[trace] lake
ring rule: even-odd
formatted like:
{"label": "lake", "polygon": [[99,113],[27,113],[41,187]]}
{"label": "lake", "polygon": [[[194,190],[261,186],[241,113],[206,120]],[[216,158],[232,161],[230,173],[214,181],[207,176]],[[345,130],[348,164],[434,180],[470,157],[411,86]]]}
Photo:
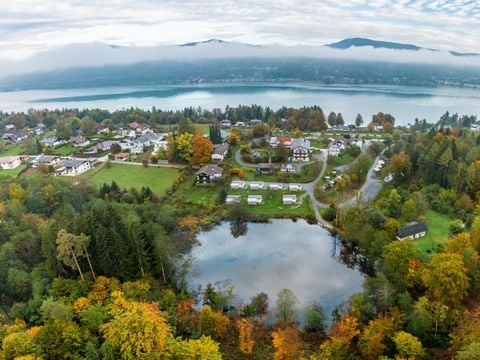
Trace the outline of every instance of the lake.
{"label": "lake", "polygon": [[480,116],[480,90],[474,89],[444,87],[440,88],[411,87],[407,86],[359,85],[326,85],[302,83],[269,84],[218,84],[149,86],[48,90],[37,90],[6,92],[0,92],[0,111],[24,111],[30,108],[99,108],[113,110],[135,107],[150,109],[154,106],[166,110],[176,110],[191,106],[209,109],[229,106],[257,104],[270,107],[276,110],[283,106],[292,107],[319,105],[327,115],[330,111],[342,112],[347,123],[353,123],[357,113],[361,113],[365,120],[371,119],[371,115],[381,111],[393,114],[399,125],[405,125],[414,121],[415,117],[424,118],[431,122],[437,121],[440,116],[447,111]]}
{"label": "lake", "polygon": [[204,286],[209,282],[231,283],[234,287],[234,293],[247,304],[251,297],[262,291],[269,295],[270,310],[274,308],[278,292],[284,288],[290,288],[299,300],[301,308],[312,301],[320,302],[328,318],[336,306],[347,300],[353,293],[361,291],[364,276],[358,268],[358,254],[343,247],[340,242],[327,231],[317,225],[310,225],[305,221],[276,220],[265,223],[248,223],[248,230],[244,236],[233,237],[230,223],[224,223],[198,235],[198,239],[201,244],[193,249],[192,254],[194,260],[192,273],[189,282],[192,287]]}

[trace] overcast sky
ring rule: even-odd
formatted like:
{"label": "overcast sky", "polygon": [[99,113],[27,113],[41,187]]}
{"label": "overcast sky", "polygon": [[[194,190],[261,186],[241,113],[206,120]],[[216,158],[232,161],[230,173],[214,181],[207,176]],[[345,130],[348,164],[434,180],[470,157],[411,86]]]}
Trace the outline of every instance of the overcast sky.
{"label": "overcast sky", "polygon": [[212,38],[256,44],[309,45],[321,45],[350,37],[367,37],[375,39],[411,43],[426,47],[471,52],[480,52],[480,0],[326,0],[304,0],[298,1],[272,0],[112,0],[13,0],[2,1],[0,23],[0,58],[20,59],[38,51],[66,44],[95,42],[131,46],[147,46],[205,40]]}

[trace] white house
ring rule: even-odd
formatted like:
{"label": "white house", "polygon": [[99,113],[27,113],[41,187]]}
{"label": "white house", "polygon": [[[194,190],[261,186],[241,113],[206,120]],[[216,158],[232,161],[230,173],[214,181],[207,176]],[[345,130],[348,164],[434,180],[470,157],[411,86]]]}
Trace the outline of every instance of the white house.
{"label": "white house", "polygon": [[6,131],[10,131],[15,130],[15,125],[11,124],[8,124],[4,126],[4,128]]}
{"label": "white house", "polygon": [[60,139],[56,137],[47,137],[40,140],[40,143],[47,147],[55,147],[59,146],[63,144],[63,140]]}
{"label": "white house", "polygon": [[225,143],[226,144],[215,144],[214,147],[211,157],[213,161],[222,162],[225,158],[228,152],[229,146],[229,145]]}
{"label": "white house", "polygon": [[301,184],[289,184],[289,186],[288,187],[290,191],[299,191],[303,190],[303,188]]}
{"label": "white house", "polygon": [[398,229],[397,235],[397,239],[399,240],[403,240],[410,237],[411,238],[416,239],[425,236],[428,229],[426,225],[424,223],[420,222],[412,222],[408,223],[404,226]]}
{"label": "white house", "polygon": [[328,148],[328,155],[331,156],[339,156],[341,152],[347,148],[348,142],[344,137],[340,137],[332,141]]}
{"label": "white house", "polygon": [[70,139],[71,144],[75,147],[84,147],[89,145],[90,143],[90,142],[86,137],[82,136],[75,136]]}
{"label": "white house", "polygon": [[292,205],[297,203],[297,196],[293,194],[288,194],[290,195],[283,195],[283,199],[282,197],[283,203],[285,205]]}
{"label": "white house", "polygon": [[308,162],[310,157],[311,151],[310,141],[304,138],[297,138],[293,139],[290,146],[292,150],[292,157],[294,161],[304,162]]}
{"label": "white house", "polygon": [[250,182],[249,187],[250,189],[254,190],[263,189],[265,184],[263,183],[265,182]]}
{"label": "white house", "polygon": [[232,189],[245,189],[246,185],[246,182],[244,181],[232,181],[230,187]]}
{"label": "white house", "polygon": [[227,195],[226,200],[226,204],[231,204],[240,203],[241,201],[241,195]]}
{"label": "white house", "polygon": [[229,120],[223,120],[219,122],[220,126],[223,127],[230,127],[231,125],[231,121]]}
{"label": "white house", "polygon": [[256,205],[261,204],[263,203],[263,199],[262,195],[249,195],[247,199],[247,203],[250,205]]}
{"label": "white house", "polygon": [[135,140],[134,140],[138,145],[143,147],[145,146],[147,147],[152,146],[163,140],[164,136],[156,133],[150,132],[146,133]]}
{"label": "white house", "polygon": [[37,165],[44,164],[48,166],[54,166],[60,163],[61,159],[59,156],[51,155],[42,155],[38,157],[33,161],[32,162],[33,165]]}
{"label": "white house", "polygon": [[14,169],[21,165],[22,162],[20,157],[18,156],[11,156],[7,157],[4,157],[0,158],[0,169],[5,170]]}
{"label": "white house", "polygon": [[269,185],[269,189],[274,190],[283,190],[283,184],[279,183],[270,183]]}
{"label": "white house", "polygon": [[295,173],[296,171],[296,169],[294,165],[292,164],[284,164],[283,166],[282,164],[281,171],[284,172],[291,173]]}
{"label": "white house", "polygon": [[55,171],[55,176],[76,176],[81,174],[87,171],[91,168],[91,164],[89,160],[75,159],[70,160],[65,160],[60,168]]}

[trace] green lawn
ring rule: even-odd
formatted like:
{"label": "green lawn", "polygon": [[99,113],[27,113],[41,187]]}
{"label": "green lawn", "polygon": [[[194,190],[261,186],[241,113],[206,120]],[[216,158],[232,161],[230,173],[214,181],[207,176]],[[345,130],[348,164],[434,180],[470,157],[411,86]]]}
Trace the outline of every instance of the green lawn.
{"label": "green lawn", "polygon": [[142,166],[131,165],[127,164],[110,164],[109,168],[104,165],[100,168],[92,169],[83,176],[87,177],[92,182],[100,187],[104,183],[110,184],[113,180],[122,188],[128,189],[133,188],[150,187],[152,191],[158,195],[162,195],[166,189],[172,185],[179,175],[179,170],[173,168],[151,167],[146,168]]}
{"label": "green lawn", "polygon": [[338,156],[329,156],[327,161],[329,165],[332,165],[333,167],[345,165],[352,163],[355,159],[354,157],[347,153],[344,153]]}
{"label": "green lawn", "polygon": [[441,214],[432,210],[428,210],[426,214],[428,231],[425,236],[414,241],[418,249],[420,250],[423,257],[427,257],[431,254],[437,252],[441,247],[441,246],[447,242],[450,235],[449,226],[452,221],[447,215]]}
{"label": "green lawn", "polygon": [[4,170],[0,170],[0,177],[4,176],[9,177],[15,177],[23,171],[28,165],[26,164],[21,164],[21,165],[14,169]]}
{"label": "green lawn", "polygon": [[65,144],[55,149],[55,153],[58,155],[63,156],[68,156],[79,150],[77,148],[70,144]]}
{"label": "green lawn", "polygon": [[[314,214],[309,197],[302,192],[278,191],[272,190],[229,190],[228,195],[242,195],[242,201],[246,203],[248,195],[263,195],[263,204],[259,205],[247,205],[248,214],[264,216],[272,218],[275,217],[300,217],[304,218]],[[298,204],[294,205],[283,205],[282,194],[296,194]]]}
{"label": "green lawn", "polygon": [[0,152],[0,157],[13,156],[22,154],[24,151],[24,149],[22,145],[20,144],[10,144],[5,146],[5,151]]}

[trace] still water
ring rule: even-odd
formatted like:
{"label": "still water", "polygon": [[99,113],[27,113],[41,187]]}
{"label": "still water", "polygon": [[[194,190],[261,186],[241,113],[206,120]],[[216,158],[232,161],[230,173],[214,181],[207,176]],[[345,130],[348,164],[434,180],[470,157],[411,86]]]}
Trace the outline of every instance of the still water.
{"label": "still water", "polygon": [[278,292],[284,288],[292,289],[302,307],[314,300],[322,305],[325,313],[328,317],[335,307],[348,299],[353,293],[361,291],[364,276],[360,269],[361,259],[357,253],[341,246],[340,241],[318,225],[311,225],[304,221],[272,220],[268,223],[249,223],[247,233],[242,236],[234,237],[231,232],[232,226],[228,223],[224,223],[198,235],[198,239],[201,245],[195,247],[192,253],[194,261],[193,271],[189,281],[192,287],[204,286],[209,282],[231,283],[234,287],[234,292],[245,304],[256,294],[262,291],[268,294],[271,308],[273,309]]}
{"label": "still water", "polygon": [[434,122],[445,112],[480,116],[480,89],[410,87],[406,86],[356,85],[329,85],[298,83],[280,84],[219,84],[119,87],[49,90],[39,90],[0,92],[0,111],[24,111],[30,108],[99,108],[113,110],[135,107],[150,109],[154,106],[166,110],[176,110],[191,106],[209,109],[229,106],[257,104],[270,107],[276,110],[283,106],[294,107],[320,105],[326,114],[332,111],[341,112],[347,123],[353,123],[357,113],[361,114],[367,122],[371,115],[381,111],[393,114],[399,125],[405,125],[414,121],[415,117]]}

